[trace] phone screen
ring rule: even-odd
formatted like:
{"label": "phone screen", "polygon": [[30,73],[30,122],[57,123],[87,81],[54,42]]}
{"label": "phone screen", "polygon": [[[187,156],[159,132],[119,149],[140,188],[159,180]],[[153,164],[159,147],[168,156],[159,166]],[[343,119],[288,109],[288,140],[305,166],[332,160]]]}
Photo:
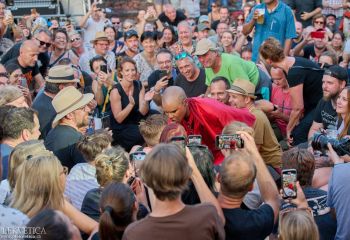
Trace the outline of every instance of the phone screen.
{"label": "phone screen", "polygon": [[201,145],[202,143],[202,136],[200,135],[189,135],[188,138],[188,145]]}
{"label": "phone screen", "polygon": [[107,73],[107,65],[103,64],[105,65],[100,65],[100,70],[105,73]]}
{"label": "phone screen", "polygon": [[161,79],[166,76],[168,76],[168,72],[165,70],[160,70],[159,77],[159,79]]}
{"label": "phone screen", "polygon": [[215,140],[215,144],[217,149],[231,149],[242,148],[244,147],[244,143],[240,135],[236,134],[232,134],[230,135],[217,135]]}
{"label": "phone screen", "polygon": [[130,154],[130,156],[131,160],[142,161],[145,159],[146,155],[146,153],[142,151],[137,151],[135,152]]}
{"label": "phone screen", "polygon": [[287,169],[282,171],[282,182],[283,198],[285,199],[292,198],[296,198],[297,196],[297,190],[296,185],[297,177],[297,173],[296,169]]}
{"label": "phone screen", "polygon": [[186,145],[186,140],[184,136],[180,136],[178,137],[172,137],[170,141],[175,144],[177,144],[184,152]]}

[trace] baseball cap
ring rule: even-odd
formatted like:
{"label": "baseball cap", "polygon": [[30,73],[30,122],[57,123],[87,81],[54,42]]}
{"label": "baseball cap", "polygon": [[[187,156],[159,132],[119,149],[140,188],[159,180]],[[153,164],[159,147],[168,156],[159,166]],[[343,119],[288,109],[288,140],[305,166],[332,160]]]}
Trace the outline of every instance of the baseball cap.
{"label": "baseball cap", "polygon": [[210,40],[206,38],[204,38],[199,41],[196,46],[196,49],[193,55],[203,55],[207,53],[208,51],[213,50],[218,50],[218,49],[214,43]]}
{"label": "baseball cap", "polygon": [[138,39],[138,34],[135,30],[131,29],[132,30],[128,30],[128,31],[124,33],[124,40],[126,40],[134,36],[136,36]]}
{"label": "baseball cap", "polygon": [[210,22],[209,19],[210,18],[206,15],[201,15],[198,20],[198,23],[209,22]]}
{"label": "baseball cap", "polygon": [[348,74],[345,68],[341,67],[337,65],[333,65],[325,69],[324,75],[327,75],[335,78],[342,81],[348,81]]}
{"label": "baseball cap", "polygon": [[210,28],[206,25],[202,23],[199,23],[197,27],[197,28],[199,32],[202,31],[206,30],[210,30]]}

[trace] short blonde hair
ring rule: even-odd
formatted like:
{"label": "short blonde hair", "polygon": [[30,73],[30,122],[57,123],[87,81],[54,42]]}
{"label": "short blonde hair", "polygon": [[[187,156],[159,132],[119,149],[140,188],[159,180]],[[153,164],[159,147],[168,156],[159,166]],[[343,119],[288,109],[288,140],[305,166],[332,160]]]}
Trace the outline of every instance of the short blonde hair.
{"label": "short blonde hair", "polygon": [[192,170],[189,165],[186,158],[181,149],[177,145],[173,144],[160,144],[155,147],[152,150],[147,156],[140,168],[141,176],[145,183],[149,187],[153,190],[156,197],[161,201],[166,200],[173,200],[177,198],[187,187],[188,180],[191,178]]}
{"label": "short blonde hair", "polygon": [[7,85],[0,88],[0,106],[2,106],[12,102],[23,96],[23,94],[21,90],[18,87],[10,85]]}
{"label": "short blonde hair", "polygon": [[285,216],[281,217],[279,228],[279,239],[282,240],[296,239],[301,240],[319,240],[319,235],[318,228],[311,214],[304,210],[294,210],[285,214]]}
{"label": "short blonde hair", "polygon": [[64,186],[62,183],[60,176],[61,176],[63,167],[58,159],[54,154],[47,151],[45,154],[34,157],[24,162],[20,172],[19,172],[14,191],[11,206],[19,210],[31,218],[40,211],[46,208],[51,208],[57,210],[61,210],[64,203]]}
{"label": "short blonde hair", "polygon": [[118,146],[106,150],[102,153],[97,156],[95,164],[97,181],[100,185],[102,187],[113,181],[118,182],[122,182],[126,173],[129,168],[129,160],[128,155],[122,147]]}
{"label": "short blonde hair", "polygon": [[11,191],[15,188],[16,181],[18,174],[19,174],[22,163],[26,161],[30,158],[43,152],[47,151],[44,144],[42,140],[31,140],[20,143],[16,146],[11,153],[9,158],[8,179]]}
{"label": "short blonde hair", "polygon": [[253,136],[254,132],[254,129],[250,127],[246,124],[242,122],[237,121],[233,121],[225,126],[222,131],[222,134],[230,135],[231,134],[237,134],[237,131],[243,131],[248,133]]}
{"label": "short blonde hair", "polygon": [[146,120],[142,120],[139,125],[139,129],[141,134],[148,146],[154,146],[159,143],[160,139],[160,136],[163,130],[167,124],[167,120],[165,116],[160,114],[154,114],[149,116]]}

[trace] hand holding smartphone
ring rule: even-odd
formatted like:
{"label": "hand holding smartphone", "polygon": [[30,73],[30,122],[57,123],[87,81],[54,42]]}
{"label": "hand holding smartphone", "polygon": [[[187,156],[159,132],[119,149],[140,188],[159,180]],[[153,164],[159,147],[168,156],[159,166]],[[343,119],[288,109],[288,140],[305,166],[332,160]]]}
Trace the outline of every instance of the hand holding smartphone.
{"label": "hand holding smartphone", "polygon": [[286,170],[282,170],[282,194],[283,199],[293,199],[297,198],[297,188],[296,184],[297,180],[297,170],[295,169],[284,169]]}

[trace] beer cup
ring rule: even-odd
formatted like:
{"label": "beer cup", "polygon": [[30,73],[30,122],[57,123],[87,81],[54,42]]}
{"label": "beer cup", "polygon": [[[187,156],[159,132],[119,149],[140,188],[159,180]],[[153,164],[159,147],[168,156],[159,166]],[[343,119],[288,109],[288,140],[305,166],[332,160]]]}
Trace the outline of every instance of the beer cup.
{"label": "beer cup", "polygon": [[258,11],[258,16],[257,23],[259,24],[263,24],[264,23],[264,19],[265,9],[257,9]]}

